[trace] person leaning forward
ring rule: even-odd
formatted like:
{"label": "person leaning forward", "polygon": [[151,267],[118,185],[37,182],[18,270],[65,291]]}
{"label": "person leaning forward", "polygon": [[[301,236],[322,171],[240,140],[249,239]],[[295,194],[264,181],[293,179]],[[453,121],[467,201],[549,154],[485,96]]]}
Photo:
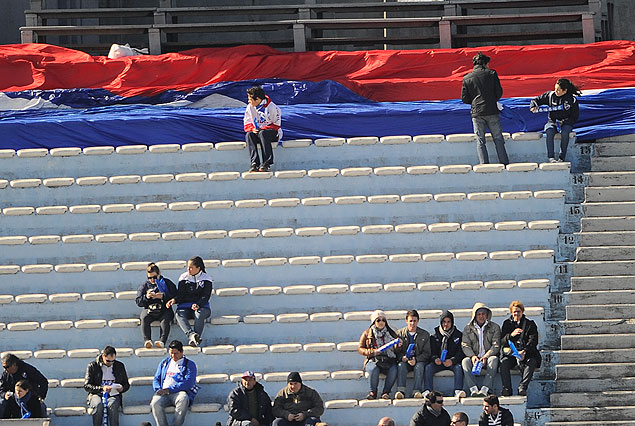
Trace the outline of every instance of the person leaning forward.
{"label": "person leaning forward", "polygon": [[235,389],[229,393],[227,401],[229,416],[225,426],[259,426],[270,425],[273,420],[271,401],[263,386],[257,381],[254,371],[245,371],[242,376],[241,381]]}
{"label": "person leaning forward", "polygon": [[[93,416],[93,426],[102,426],[105,418],[110,426],[119,426],[119,410],[122,405],[122,394],[126,392],[130,387],[126,370],[124,364],[116,359],[116,351],[114,347],[107,345],[92,363],[88,364],[85,375],[84,389],[88,392],[87,402],[88,406],[88,413]],[[107,400],[107,410],[105,414],[103,400]]]}
{"label": "person leaning forward", "polygon": [[301,375],[297,372],[291,372],[288,376],[287,381],[288,385],[279,391],[274,401],[273,408],[273,414],[276,418],[272,426],[283,426],[292,425],[296,426],[305,425],[315,425],[320,421],[320,417],[324,411],[324,404],[318,392],[302,383]]}

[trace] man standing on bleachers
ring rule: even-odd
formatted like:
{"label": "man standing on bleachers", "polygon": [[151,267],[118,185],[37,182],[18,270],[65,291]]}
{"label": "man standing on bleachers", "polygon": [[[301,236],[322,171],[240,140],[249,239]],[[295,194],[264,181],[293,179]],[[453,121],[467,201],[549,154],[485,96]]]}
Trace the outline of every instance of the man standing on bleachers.
{"label": "man standing on bleachers", "polygon": [[324,411],[324,404],[318,392],[311,388],[303,384],[299,372],[291,372],[287,378],[288,385],[279,391],[274,401],[273,408],[273,414],[276,418],[273,423],[273,426],[313,426],[320,422],[320,417]]}
{"label": "man standing on bleachers", "polygon": [[23,361],[13,354],[7,353],[2,358],[2,365],[4,370],[0,378],[0,418],[3,418],[4,412],[8,399],[12,397],[15,385],[19,380],[25,379],[29,381],[32,394],[40,399],[42,406],[42,413],[46,417],[46,406],[44,403],[48,390],[48,380],[43,376],[41,372],[31,365]]}
{"label": "man standing on bleachers", "polygon": [[151,401],[151,410],[157,426],[169,426],[165,410],[167,406],[175,406],[174,426],[182,426],[184,422],[189,407],[193,401],[198,391],[198,385],[196,384],[197,370],[196,364],[184,356],[182,342],[174,340],[169,343],[169,356],[161,361],[154,376],[153,385],[155,393]]}
{"label": "man standing on bleachers", "polygon": [[124,364],[116,359],[116,351],[114,347],[110,346],[106,346],[96,360],[89,363],[86,370],[84,388],[88,393],[87,401],[88,405],[88,412],[93,418],[93,426],[99,426],[106,424],[113,426],[119,426],[119,411],[122,404],[122,394],[126,392],[130,387],[126,370]]}
{"label": "man standing on bleachers", "polygon": [[[471,320],[464,328],[461,347],[465,356],[462,362],[464,377],[464,386],[472,397],[486,396],[491,393],[493,382],[497,372],[499,361],[501,330],[497,324],[491,321],[492,312],[485,304],[478,302],[473,307]],[[480,374],[480,369],[487,370],[482,388],[477,389],[475,376]],[[479,371],[473,371],[476,364],[480,365]]]}
{"label": "man standing on bleachers", "polygon": [[[398,330],[397,334],[403,343],[397,356],[399,361],[398,366],[398,384],[397,391],[395,395],[395,399],[404,399],[406,391],[406,378],[408,371],[414,371],[414,381],[412,394],[413,398],[422,398],[423,382],[424,378],[425,366],[429,361],[431,353],[430,340],[430,334],[426,331],[418,327],[419,319],[419,313],[415,310],[409,310],[406,314],[406,322],[407,326]],[[410,354],[407,350],[413,345]]]}
{"label": "man standing on bleachers", "polygon": [[474,132],[477,137],[477,152],[480,164],[489,164],[489,159],[485,139],[486,130],[489,129],[495,144],[499,162],[507,166],[509,162],[504,143],[499,115],[498,101],[502,97],[503,91],[499,78],[495,70],[488,68],[490,58],[479,51],[473,58],[474,68],[472,72],[464,76],[463,80],[461,98],[464,103],[471,104],[471,114]]}
{"label": "man standing on bleachers", "polygon": [[273,420],[272,407],[270,398],[260,383],[258,383],[254,371],[245,371],[242,376],[241,381],[238,385],[229,395],[227,401],[229,416],[226,426],[269,426]]}

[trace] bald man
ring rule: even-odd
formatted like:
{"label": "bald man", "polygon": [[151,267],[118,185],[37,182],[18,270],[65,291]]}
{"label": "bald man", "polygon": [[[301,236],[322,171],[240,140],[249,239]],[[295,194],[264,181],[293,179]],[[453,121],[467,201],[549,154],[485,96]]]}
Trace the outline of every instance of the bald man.
{"label": "bald man", "polygon": [[384,417],[380,419],[377,426],[395,426],[395,423],[393,419],[389,417]]}

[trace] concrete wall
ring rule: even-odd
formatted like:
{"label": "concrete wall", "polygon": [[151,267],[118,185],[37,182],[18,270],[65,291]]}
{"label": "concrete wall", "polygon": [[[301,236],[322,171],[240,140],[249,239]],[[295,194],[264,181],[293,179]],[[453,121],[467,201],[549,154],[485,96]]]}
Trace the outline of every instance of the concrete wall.
{"label": "concrete wall", "polygon": [[635,20],[635,8],[632,0],[611,0],[614,6],[613,13],[613,39],[618,40],[626,40],[635,41],[635,27],[632,25]]}
{"label": "concrete wall", "polygon": [[20,36],[19,27],[25,25],[25,21],[24,10],[28,9],[29,5],[29,0],[4,0],[2,3],[2,13],[0,13],[0,44],[5,44],[20,43]]}

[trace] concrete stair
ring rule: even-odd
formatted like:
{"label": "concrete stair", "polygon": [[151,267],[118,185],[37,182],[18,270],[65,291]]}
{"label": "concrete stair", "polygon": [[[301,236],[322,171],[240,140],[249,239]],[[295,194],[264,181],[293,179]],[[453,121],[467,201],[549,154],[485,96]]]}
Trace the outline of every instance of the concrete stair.
{"label": "concrete stair", "polygon": [[635,424],[635,362],[635,134],[596,143],[591,161],[591,171],[585,174],[586,187],[581,224],[571,282],[571,291],[566,294],[568,300],[556,370],[555,392],[550,395],[551,408],[545,410],[547,426]]}

